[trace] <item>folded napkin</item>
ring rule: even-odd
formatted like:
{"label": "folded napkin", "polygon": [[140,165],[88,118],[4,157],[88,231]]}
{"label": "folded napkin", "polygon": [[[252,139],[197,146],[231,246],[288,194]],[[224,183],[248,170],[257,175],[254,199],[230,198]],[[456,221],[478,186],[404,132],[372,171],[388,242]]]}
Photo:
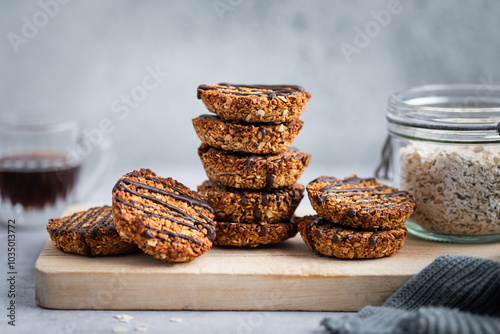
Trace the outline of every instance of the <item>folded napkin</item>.
{"label": "folded napkin", "polygon": [[500,263],[491,260],[461,256],[442,255],[407,282],[380,307],[367,306],[355,314],[333,319],[329,318],[324,319],[321,323],[329,333],[342,334],[387,334],[398,333],[439,334],[500,333]]}

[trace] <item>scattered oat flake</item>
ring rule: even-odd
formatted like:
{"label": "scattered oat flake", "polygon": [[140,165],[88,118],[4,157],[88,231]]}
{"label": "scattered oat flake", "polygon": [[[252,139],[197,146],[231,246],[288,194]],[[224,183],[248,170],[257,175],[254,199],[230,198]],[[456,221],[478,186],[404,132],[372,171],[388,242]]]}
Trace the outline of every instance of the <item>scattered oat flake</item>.
{"label": "scattered oat flake", "polygon": [[116,327],[112,330],[116,333],[121,333],[128,332],[128,329],[124,327],[118,326]]}
{"label": "scattered oat flake", "polygon": [[182,320],[182,319],[178,317],[173,317],[175,318],[171,318],[170,321],[173,322],[181,322]]}
{"label": "scattered oat flake", "polygon": [[135,330],[139,332],[144,332],[148,331],[148,326],[145,324],[142,324],[135,326]]}
{"label": "scattered oat flake", "polygon": [[119,314],[114,316],[114,318],[118,319],[121,322],[127,323],[131,321],[134,317],[129,315],[123,314]]}

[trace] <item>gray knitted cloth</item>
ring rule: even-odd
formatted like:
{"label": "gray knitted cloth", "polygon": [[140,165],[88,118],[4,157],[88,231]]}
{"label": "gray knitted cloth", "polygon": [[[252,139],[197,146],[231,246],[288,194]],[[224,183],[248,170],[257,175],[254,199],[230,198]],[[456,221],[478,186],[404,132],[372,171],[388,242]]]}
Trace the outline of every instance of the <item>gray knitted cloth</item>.
{"label": "gray knitted cloth", "polygon": [[329,318],[324,319],[321,323],[329,333],[342,334],[404,334],[409,333],[428,334],[456,334],[483,333],[500,334],[500,263],[490,260],[469,257],[449,255],[444,255],[439,257],[422,271],[407,282],[380,307],[367,306],[355,314],[333,319]]}

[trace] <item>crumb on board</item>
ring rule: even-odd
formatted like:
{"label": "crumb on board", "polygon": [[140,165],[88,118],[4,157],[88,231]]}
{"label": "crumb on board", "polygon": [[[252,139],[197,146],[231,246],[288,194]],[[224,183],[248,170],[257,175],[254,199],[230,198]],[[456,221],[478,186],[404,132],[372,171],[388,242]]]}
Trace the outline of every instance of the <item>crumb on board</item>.
{"label": "crumb on board", "polygon": [[145,332],[148,331],[148,326],[145,324],[140,324],[134,327],[135,331],[141,332]]}
{"label": "crumb on board", "polygon": [[116,314],[118,315],[114,315],[114,318],[118,319],[120,322],[127,323],[131,321],[134,317],[129,315],[123,314]]}

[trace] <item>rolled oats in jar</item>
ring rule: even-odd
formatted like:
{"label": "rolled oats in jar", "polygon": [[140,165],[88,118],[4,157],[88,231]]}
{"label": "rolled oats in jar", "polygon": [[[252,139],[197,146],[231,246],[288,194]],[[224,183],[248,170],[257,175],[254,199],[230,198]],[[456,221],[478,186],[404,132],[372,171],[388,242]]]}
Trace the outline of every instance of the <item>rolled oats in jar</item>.
{"label": "rolled oats in jar", "polygon": [[386,175],[399,188],[407,191],[414,195],[417,203],[417,209],[406,224],[410,233],[428,240],[470,243],[480,243],[500,240],[500,86],[464,85],[434,85],[417,87],[397,92],[389,98],[387,115],[389,135],[383,154],[383,164],[388,167]]}

